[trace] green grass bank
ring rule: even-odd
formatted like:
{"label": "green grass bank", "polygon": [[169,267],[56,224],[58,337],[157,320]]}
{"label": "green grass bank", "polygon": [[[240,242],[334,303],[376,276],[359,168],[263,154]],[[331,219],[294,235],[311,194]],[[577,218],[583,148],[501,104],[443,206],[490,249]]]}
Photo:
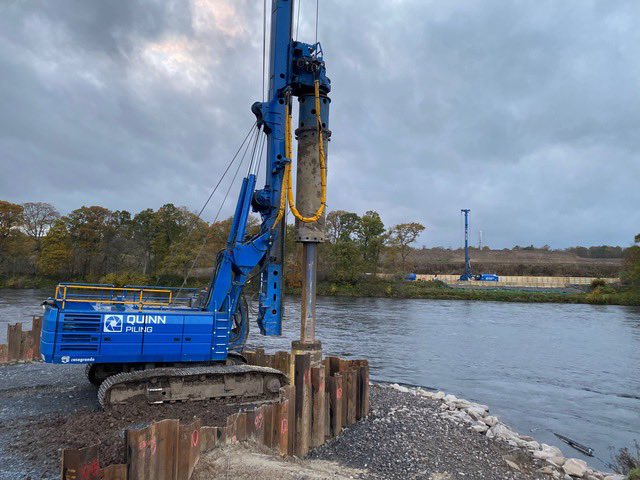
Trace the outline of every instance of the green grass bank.
{"label": "green grass bank", "polygon": [[[317,295],[353,297],[406,298],[516,302],[529,303],[561,303],[640,306],[640,291],[605,285],[596,287],[585,293],[565,293],[557,291],[541,291],[489,288],[454,288],[438,281],[409,281],[369,278],[353,283],[343,283],[324,281],[318,283]],[[52,293],[57,283],[53,280],[40,277],[0,277],[0,288],[33,289],[51,289]],[[100,278],[101,282],[122,286],[126,284],[149,284],[150,278],[120,278],[114,274]],[[176,276],[167,276],[151,281],[154,285],[181,286],[181,279]],[[190,279],[186,287],[203,287],[206,283],[199,279]],[[288,294],[300,294],[300,287],[287,287]],[[251,284],[248,289],[253,292],[258,284]]]}
{"label": "green grass bank", "polygon": [[[635,292],[628,290],[619,290],[609,287],[598,287],[587,293],[565,293],[554,291],[507,290],[503,289],[480,288],[472,289],[452,288],[441,282],[410,282],[398,280],[387,280],[372,279],[350,284],[343,284],[325,281],[319,282],[317,295],[356,297],[415,298],[430,299],[492,301],[534,303],[562,303],[585,304],[618,305],[640,305],[640,292]],[[300,288],[293,288],[290,293],[300,294]]]}

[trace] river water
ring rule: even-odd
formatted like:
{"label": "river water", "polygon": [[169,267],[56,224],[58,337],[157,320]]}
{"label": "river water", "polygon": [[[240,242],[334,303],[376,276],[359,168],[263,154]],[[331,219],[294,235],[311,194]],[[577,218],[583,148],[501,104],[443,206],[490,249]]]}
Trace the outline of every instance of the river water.
{"label": "river water", "polygon": [[[317,336],[323,343],[325,354],[369,358],[373,380],[394,381],[437,388],[464,398],[489,405],[492,412],[520,433],[530,434],[539,441],[559,446],[566,455],[586,459],[594,468],[605,468],[597,459],[584,457],[555,438],[551,432],[560,433],[595,449],[596,456],[610,461],[610,450],[632,445],[634,440],[640,440],[640,307],[426,300],[369,299],[320,297],[317,309]],[[39,304],[49,293],[35,290],[0,290],[0,343],[5,341],[5,323],[25,320],[41,311]],[[254,327],[249,338],[249,346],[264,346],[267,350],[288,349],[299,330],[299,310],[296,298],[287,298],[283,337],[261,337]]]}

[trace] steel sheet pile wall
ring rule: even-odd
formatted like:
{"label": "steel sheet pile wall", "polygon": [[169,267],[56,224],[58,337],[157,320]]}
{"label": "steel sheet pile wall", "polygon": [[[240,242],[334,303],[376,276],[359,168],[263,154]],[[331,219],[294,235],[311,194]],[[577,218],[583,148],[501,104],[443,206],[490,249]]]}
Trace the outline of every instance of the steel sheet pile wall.
{"label": "steel sheet pile wall", "polygon": [[128,430],[125,435],[127,456],[127,464],[99,468],[98,445],[80,449],[69,449],[62,452],[62,480],[189,480],[201,453],[221,446],[246,441],[252,441],[273,449],[283,456],[295,455],[301,457],[306,455],[311,447],[322,445],[326,440],[339,435],[342,429],[367,416],[369,411],[369,368],[367,360],[344,360],[337,357],[326,357],[321,367],[311,367],[309,354],[291,356],[289,352],[278,352],[273,355],[265,354],[263,349],[245,352],[249,364],[277,368],[293,378],[293,384],[281,388],[279,402],[262,405],[254,409],[233,414],[228,417],[225,425],[220,427],[201,426],[199,419],[188,425],[181,425],[179,420],[164,420],[138,430]]}
{"label": "steel sheet pile wall", "polygon": [[21,323],[11,324],[7,326],[7,344],[0,344],[0,364],[19,362],[40,361],[40,339],[42,323],[42,317],[38,316],[34,316],[32,322],[32,329],[29,331],[23,331]]}
{"label": "steel sheet pile wall", "polygon": [[[367,416],[369,411],[369,368],[367,360],[345,360],[338,357],[326,357],[320,367],[311,367],[311,360],[309,354],[291,356],[290,352],[278,352],[273,355],[265,354],[263,349],[244,352],[249,364],[276,368],[289,375],[293,384],[281,390],[283,399],[279,405],[287,409],[287,416],[280,414],[281,430],[288,431],[287,438],[281,437],[282,442],[287,441],[287,455],[305,456],[310,448],[320,446],[328,439],[339,435],[342,429]],[[265,445],[276,448],[276,445],[265,442]]]}

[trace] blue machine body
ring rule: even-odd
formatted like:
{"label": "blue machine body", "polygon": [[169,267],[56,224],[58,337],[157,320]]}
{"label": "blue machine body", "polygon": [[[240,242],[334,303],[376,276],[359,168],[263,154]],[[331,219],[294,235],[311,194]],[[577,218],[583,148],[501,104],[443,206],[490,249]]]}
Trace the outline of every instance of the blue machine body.
{"label": "blue machine body", "polygon": [[67,302],[64,308],[47,307],[43,318],[41,352],[44,361],[54,363],[162,363],[224,361],[228,354],[230,322],[228,313],[203,311],[199,309],[140,309],[133,307],[100,308],[103,304],[96,304]]}
{"label": "blue machine body", "polygon": [[[155,287],[118,291],[110,286],[96,286],[91,295],[65,294],[75,286],[61,283],[55,297],[45,302],[41,350],[44,361],[56,363],[126,363],[224,361],[230,351],[243,349],[247,334],[237,334],[230,338],[234,316],[238,315],[243,290],[250,274],[259,269],[261,283],[257,324],[264,335],[281,335],[283,275],[284,220],[276,225],[280,205],[285,167],[292,160],[285,155],[285,120],[291,109],[291,98],[313,95],[316,80],[324,100],[321,115],[322,124],[328,126],[328,94],[332,86],[326,72],[320,43],[308,44],[292,40],[293,0],[272,0],[268,101],[255,103],[251,108],[257,119],[257,126],[267,135],[266,178],[263,189],[256,189],[257,172],[249,172],[242,182],[226,247],[217,260],[216,271],[201,307],[177,306],[171,302],[134,301],[126,295],[151,295]],[[247,222],[251,209],[262,217],[260,230],[254,237],[247,234]],[[77,288],[86,289],[91,286],[78,284]],[[249,328],[245,320],[242,328]]]}

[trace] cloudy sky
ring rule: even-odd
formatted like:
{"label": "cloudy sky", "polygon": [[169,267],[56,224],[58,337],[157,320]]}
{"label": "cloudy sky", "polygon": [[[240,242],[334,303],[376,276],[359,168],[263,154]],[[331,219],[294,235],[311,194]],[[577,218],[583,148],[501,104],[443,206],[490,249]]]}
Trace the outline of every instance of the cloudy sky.
{"label": "cloudy sky", "polygon": [[[605,0],[507,1],[475,0],[320,0],[319,35],[332,84],[329,208],[355,211],[378,210],[387,225],[416,220],[428,227],[419,244],[451,246],[460,245],[460,208],[471,208],[474,232],[483,229],[485,243],[495,247],[535,244],[560,248],[577,244],[628,244],[640,229],[640,2]],[[52,202],[64,213],[85,204],[134,211],[171,202],[198,210],[254,119],[248,107],[262,96],[262,0],[0,0],[0,200]],[[302,0],[299,40],[314,41],[315,0]],[[205,218],[211,220],[223,194],[216,196]]]}

